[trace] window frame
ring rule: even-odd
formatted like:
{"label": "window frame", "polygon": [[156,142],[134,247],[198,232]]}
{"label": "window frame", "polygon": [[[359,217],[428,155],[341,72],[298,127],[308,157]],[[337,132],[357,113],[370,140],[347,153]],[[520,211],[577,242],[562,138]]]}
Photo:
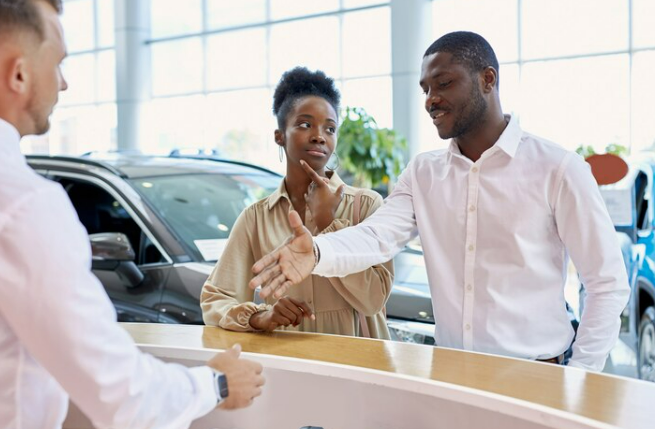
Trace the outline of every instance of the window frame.
{"label": "window frame", "polygon": [[[136,266],[145,268],[166,265],[173,265],[173,260],[165,248],[142,219],[140,215],[127,198],[105,181],[99,178],[89,175],[49,168],[44,176],[50,179],[57,177],[78,180],[94,185],[100,188],[111,195],[125,209],[132,219],[157,249],[165,260],[165,262],[160,262],[144,264],[138,264],[138,260]],[[134,250],[138,255],[137,249]]]}

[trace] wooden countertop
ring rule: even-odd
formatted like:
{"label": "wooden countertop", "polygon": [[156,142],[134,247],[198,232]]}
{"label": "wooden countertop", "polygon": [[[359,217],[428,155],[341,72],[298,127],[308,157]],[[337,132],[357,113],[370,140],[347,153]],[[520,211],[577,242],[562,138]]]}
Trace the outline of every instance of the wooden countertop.
{"label": "wooden countertop", "polygon": [[396,342],[327,335],[287,332],[261,333],[243,333],[227,331],[216,327],[154,324],[130,324],[122,323],[123,327],[129,332],[137,344],[224,350],[236,343],[240,343],[244,352],[299,358],[367,368],[443,382],[498,394],[572,413],[623,428],[655,428],[655,384],[548,364],[449,349]]}

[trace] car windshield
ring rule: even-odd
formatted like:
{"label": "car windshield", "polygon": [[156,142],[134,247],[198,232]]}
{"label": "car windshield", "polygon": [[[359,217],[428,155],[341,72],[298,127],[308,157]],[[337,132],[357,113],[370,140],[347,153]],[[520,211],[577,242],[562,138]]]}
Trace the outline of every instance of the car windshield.
{"label": "car windshield", "polygon": [[131,180],[134,186],[162,219],[184,243],[205,261],[216,261],[220,255],[232,228],[239,214],[249,205],[267,196],[279,186],[281,177],[271,174],[256,174],[196,174],[140,178]]}

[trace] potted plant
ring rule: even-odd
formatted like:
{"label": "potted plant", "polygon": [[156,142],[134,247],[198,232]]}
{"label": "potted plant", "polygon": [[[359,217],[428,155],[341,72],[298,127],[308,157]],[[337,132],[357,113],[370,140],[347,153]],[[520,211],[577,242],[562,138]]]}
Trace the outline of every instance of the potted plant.
{"label": "potted plant", "polygon": [[365,109],[356,107],[346,107],[339,133],[337,152],[339,159],[339,168],[353,175],[353,186],[367,188],[386,187],[388,192],[405,165],[405,152],[407,145],[406,139],[397,134],[393,129],[379,128],[374,118],[367,114]]}
{"label": "potted plant", "polygon": [[[615,155],[621,157],[626,157],[629,152],[628,148],[619,144],[615,143],[609,143],[605,149],[605,153]],[[580,144],[576,150],[576,152],[585,158],[585,159],[593,155],[596,155],[596,152],[593,146],[589,145],[585,146]]]}

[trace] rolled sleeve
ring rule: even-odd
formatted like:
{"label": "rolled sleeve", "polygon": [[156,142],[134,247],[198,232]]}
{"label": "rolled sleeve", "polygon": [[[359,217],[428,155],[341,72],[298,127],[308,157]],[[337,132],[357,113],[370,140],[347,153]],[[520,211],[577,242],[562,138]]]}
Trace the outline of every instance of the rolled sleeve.
{"label": "rolled sleeve", "polygon": [[569,365],[596,371],[602,370],[608,355],[618,338],[620,326],[620,315],[628,302],[630,290],[625,267],[616,233],[589,166],[582,158],[575,154],[569,154],[560,167],[562,178],[554,209],[560,238],[566,247],[579,273],[587,293],[584,310],[573,347],[573,353]]}
{"label": "rolled sleeve", "polygon": [[201,400],[197,401],[197,415],[204,415],[210,412],[216,407],[218,400],[216,393],[213,370],[207,366],[190,368],[189,372],[198,395]]}

